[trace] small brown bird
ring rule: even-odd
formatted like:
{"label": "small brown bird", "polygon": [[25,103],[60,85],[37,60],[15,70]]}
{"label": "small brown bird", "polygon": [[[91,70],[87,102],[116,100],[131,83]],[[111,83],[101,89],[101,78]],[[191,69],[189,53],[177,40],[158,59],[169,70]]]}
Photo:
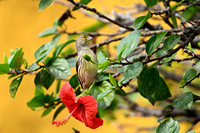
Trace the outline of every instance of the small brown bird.
{"label": "small brown bird", "polygon": [[84,34],[81,34],[76,41],[77,54],[78,54],[76,65],[76,69],[77,75],[79,82],[80,83],[83,90],[88,89],[94,81],[97,73],[97,68],[98,66],[90,61],[86,60],[84,56],[86,55],[90,56],[91,60],[94,62],[98,62],[97,59],[97,58],[93,51],[90,49],[89,44],[91,39],[93,38],[88,35]]}

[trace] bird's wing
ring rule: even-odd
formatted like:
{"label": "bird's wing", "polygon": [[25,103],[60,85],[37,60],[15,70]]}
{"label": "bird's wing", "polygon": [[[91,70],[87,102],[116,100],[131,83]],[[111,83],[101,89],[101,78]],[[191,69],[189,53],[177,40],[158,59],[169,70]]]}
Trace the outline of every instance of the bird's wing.
{"label": "bird's wing", "polygon": [[76,66],[77,77],[79,82],[81,86],[81,88],[83,88],[82,83],[80,79],[80,71],[79,73],[80,69],[80,63],[79,59],[77,59]]}

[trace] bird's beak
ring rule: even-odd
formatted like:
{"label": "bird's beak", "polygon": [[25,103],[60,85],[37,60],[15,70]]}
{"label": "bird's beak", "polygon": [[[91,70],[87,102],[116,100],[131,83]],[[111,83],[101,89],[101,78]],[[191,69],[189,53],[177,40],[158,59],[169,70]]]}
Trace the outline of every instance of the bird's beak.
{"label": "bird's beak", "polygon": [[89,41],[93,39],[91,38],[93,37],[89,36],[87,38]]}

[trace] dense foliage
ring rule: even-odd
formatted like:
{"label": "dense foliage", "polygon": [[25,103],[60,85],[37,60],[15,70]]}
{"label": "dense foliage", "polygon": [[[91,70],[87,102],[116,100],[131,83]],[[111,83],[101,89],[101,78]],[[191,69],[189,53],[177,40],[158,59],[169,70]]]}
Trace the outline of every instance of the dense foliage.
{"label": "dense foliage", "polygon": [[[40,0],[39,5],[39,10],[43,10],[54,2],[67,7],[67,9],[59,19],[54,22],[53,26],[40,33],[39,37],[53,36],[51,41],[40,46],[35,52],[35,62],[30,65],[24,56],[24,52],[22,48],[11,51],[11,55],[8,59],[4,54],[4,60],[0,67],[0,74],[5,74],[9,75],[8,79],[12,79],[9,89],[11,98],[14,99],[20,85],[23,80],[23,76],[28,76],[28,74],[35,74],[35,96],[26,104],[33,110],[43,110],[42,116],[48,115],[51,111],[55,112],[53,117],[53,121],[65,107],[59,96],[61,85],[61,81],[69,80],[69,83],[77,96],[91,95],[96,99],[98,111],[97,116],[101,118],[106,117],[108,113],[122,108],[131,111],[139,112],[144,116],[154,116],[158,118],[159,126],[155,129],[157,133],[178,133],[180,129],[179,122],[183,117],[192,124],[188,131],[192,132],[192,127],[200,121],[200,112],[197,105],[200,98],[199,94],[200,85],[196,82],[200,75],[199,63],[200,57],[199,51],[200,45],[200,13],[200,0],[144,0],[146,5],[137,4],[133,8],[120,6],[118,8],[125,11],[125,13],[114,12],[113,17],[106,15],[91,7],[86,5],[93,0],[81,0],[78,3],[73,0],[64,1]],[[96,81],[89,90],[83,91],[79,84],[76,74],[71,73],[71,68],[75,68],[76,59],[75,54],[69,45],[75,43],[76,35],[86,33],[94,38],[94,44],[91,47],[96,53],[98,60],[98,72]],[[80,31],[69,32],[64,28],[66,19],[74,19],[73,13],[80,10],[84,14],[97,20],[95,24]],[[135,94],[140,95],[149,100],[153,107],[157,102],[162,101],[162,104],[157,104],[161,109],[155,109],[139,106],[136,101],[131,98]],[[118,30],[111,34],[99,32],[103,27],[114,28]],[[114,56],[110,50],[111,47],[104,46],[120,41],[115,48],[118,54]],[[57,84],[54,92],[45,93],[44,89],[48,90],[54,81]],[[68,34],[68,39],[61,44],[57,44],[63,34]],[[173,80],[180,87],[169,86],[166,81],[169,79]],[[182,77],[176,73],[178,65],[185,71]],[[102,36],[108,37],[107,39],[99,43],[95,42],[96,39]],[[136,15],[140,13],[147,14],[136,18],[131,15]],[[150,22],[155,20],[159,20],[160,24],[156,25]],[[176,94],[174,89],[180,89],[181,93]],[[86,55],[86,60],[91,62],[90,57]],[[168,26],[161,26],[165,23]],[[131,11],[135,8],[135,12]]]}

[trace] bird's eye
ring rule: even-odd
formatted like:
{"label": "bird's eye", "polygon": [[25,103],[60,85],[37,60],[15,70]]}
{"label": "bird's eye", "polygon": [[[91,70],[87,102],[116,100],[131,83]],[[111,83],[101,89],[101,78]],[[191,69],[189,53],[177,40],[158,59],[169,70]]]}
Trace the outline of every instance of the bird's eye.
{"label": "bird's eye", "polygon": [[87,36],[82,37],[85,39],[86,37]]}

